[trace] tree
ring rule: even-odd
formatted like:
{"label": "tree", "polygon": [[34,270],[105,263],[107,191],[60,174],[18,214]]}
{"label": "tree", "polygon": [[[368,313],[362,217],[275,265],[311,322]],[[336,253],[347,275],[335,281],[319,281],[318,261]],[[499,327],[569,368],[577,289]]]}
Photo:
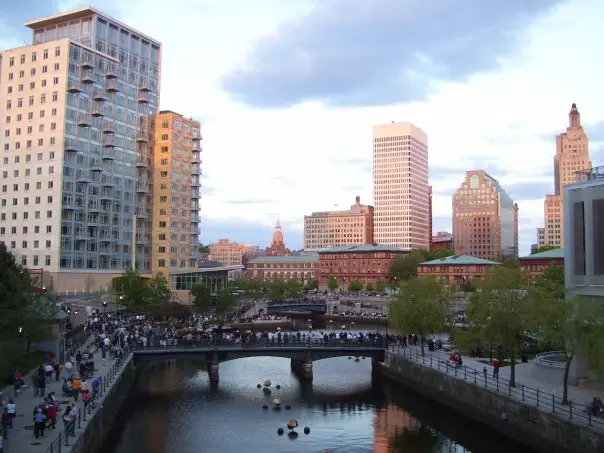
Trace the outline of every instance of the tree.
{"label": "tree", "polygon": [[354,280],[350,282],[348,286],[348,290],[352,292],[358,292],[362,291],[364,286],[363,283],[357,280]]}
{"label": "tree", "polygon": [[209,246],[201,244],[200,244],[197,249],[199,253],[211,253]]}
{"label": "tree", "polygon": [[198,311],[202,313],[206,313],[212,305],[212,295],[210,289],[205,285],[201,284],[197,284],[192,287],[190,291],[192,298],[193,305],[197,308]]}
{"label": "tree", "polygon": [[151,305],[166,305],[172,303],[172,293],[167,280],[160,272],[154,277],[145,283],[148,288],[148,303]]}
{"label": "tree", "polygon": [[303,293],[303,286],[302,282],[296,279],[291,279],[284,282],[284,293],[287,298],[296,299],[300,298]]}
{"label": "tree", "polygon": [[479,283],[479,291],[473,293],[467,308],[467,318],[470,330],[459,336],[458,341],[473,346],[486,342],[490,351],[493,343],[498,344],[503,355],[509,357],[511,362],[510,385],[515,386],[515,362],[525,341],[526,332],[530,331],[532,320],[532,309],[530,299],[526,289],[527,285],[527,280],[525,275],[519,267],[501,265],[493,267]]}
{"label": "tree", "polygon": [[262,299],[265,292],[265,288],[266,284],[260,278],[255,277],[250,279],[244,280],[241,284],[241,288],[245,293],[246,296],[253,301],[257,301]]}
{"label": "tree", "polygon": [[367,284],[365,288],[367,292],[374,292],[375,290],[375,289],[372,283],[371,282],[367,283]]}
{"label": "tree", "polygon": [[307,282],[306,287],[306,291],[313,291],[318,290],[319,286],[319,281],[317,280],[311,280]]}
{"label": "tree", "polygon": [[397,257],[391,266],[388,273],[388,277],[391,282],[402,282],[408,280],[417,276],[417,268],[420,263],[425,261],[425,256],[421,250],[413,250],[407,255]]}
{"label": "tree", "polygon": [[552,293],[552,297],[556,299],[560,299],[564,298],[565,294],[564,269],[563,265],[556,265],[550,264],[544,269],[542,274],[536,279],[535,284],[536,286]]}
{"label": "tree", "polygon": [[380,280],[378,280],[375,284],[375,291],[379,293],[384,293],[384,292],[386,288],[386,284],[384,281]]}
{"label": "tree", "polygon": [[560,248],[559,246],[551,245],[544,245],[539,247],[538,247],[535,252],[535,254],[551,250],[554,250]]}
{"label": "tree", "polygon": [[234,308],[237,302],[237,298],[229,288],[220,291],[218,294],[215,310],[217,315],[220,316],[224,315],[230,311]]}
{"label": "tree", "polygon": [[116,288],[120,298],[120,304],[126,307],[127,311],[143,311],[149,306],[150,296],[149,288],[144,278],[135,270],[131,269],[127,269],[117,283],[117,288]]}
{"label": "tree", "polygon": [[328,278],[327,286],[330,291],[335,291],[339,286],[338,282],[336,278],[332,276]]}
{"label": "tree", "polygon": [[422,356],[424,353],[424,342],[426,335],[437,333],[443,329],[446,319],[451,317],[452,309],[446,288],[440,282],[433,278],[411,278],[401,283],[398,296],[388,305],[389,320],[394,330],[403,335],[414,333],[420,337]]}
{"label": "tree", "polygon": [[271,300],[277,300],[281,298],[285,297],[286,286],[284,281],[276,278],[271,281],[266,283],[265,287],[266,289],[267,297]]}

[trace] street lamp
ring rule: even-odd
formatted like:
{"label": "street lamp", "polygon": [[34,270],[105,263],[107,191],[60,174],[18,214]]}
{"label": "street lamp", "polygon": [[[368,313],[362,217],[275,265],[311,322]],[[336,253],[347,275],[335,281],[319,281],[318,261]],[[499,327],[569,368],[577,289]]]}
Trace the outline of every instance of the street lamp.
{"label": "street lamp", "polygon": [[19,334],[23,334],[23,329],[22,327],[18,327],[18,332]]}
{"label": "street lamp", "polygon": [[[119,303],[121,306],[123,299],[124,301],[124,296],[122,295],[120,295],[119,298]],[[118,303],[116,299],[116,315],[118,311]]]}
{"label": "street lamp", "polygon": [[103,309],[103,314],[105,315],[106,313],[107,301],[103,301],[102,303]]}
{"label": "street lamp", "polygon": [[333,329],[333,321],[331,318],[329,321],[329,330],[332,331]]}

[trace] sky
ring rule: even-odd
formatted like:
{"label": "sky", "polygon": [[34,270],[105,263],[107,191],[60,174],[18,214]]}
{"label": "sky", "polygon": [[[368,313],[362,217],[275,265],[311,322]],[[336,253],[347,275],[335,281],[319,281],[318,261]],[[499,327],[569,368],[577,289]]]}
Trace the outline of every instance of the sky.
{"label": "sky", "polygon": [[[556,134],[566,130],[571,103],[576,102],[589,140],[593,165],[604,164],[604,61],[600,52],[604,37],[604,1],[595,0],[380,0],[171,0],[129,0],[125,2],[95,0],[94,6],[163,43],[161,106],[202,121],[202,216],[201,241],[206,244],[221,238],[268,246],[274,224],[280,219],[288,248],[302,248],[303,216],[315,211],[349,208],[357,194],[363,203],[372,203],[372,125],[394,121],[410,121],[425,131],[429,138],[430,183],[433,187],[434,231],[451,231],[451,196],[469,169],[484,169],[497,179],[519,206],[520,255],[528,254],[542,220],[544,195],[553,192],[553,160]],[[28,20],[87,5],[79,0],[3,0],[0,21],[0,50],[32,41],[30,31],[21,25]]]}

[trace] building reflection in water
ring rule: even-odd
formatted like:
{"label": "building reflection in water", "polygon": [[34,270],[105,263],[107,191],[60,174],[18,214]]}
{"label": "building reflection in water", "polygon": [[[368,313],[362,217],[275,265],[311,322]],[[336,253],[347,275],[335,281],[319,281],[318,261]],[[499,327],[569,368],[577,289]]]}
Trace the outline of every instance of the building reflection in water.
{"label": "building reflection in water", "polygon": [[379,407],[375,409],[374,430],[374,453],[443,452],[466,452],[466,449],[445,437],[438,432],[393,404],[385,407]]}

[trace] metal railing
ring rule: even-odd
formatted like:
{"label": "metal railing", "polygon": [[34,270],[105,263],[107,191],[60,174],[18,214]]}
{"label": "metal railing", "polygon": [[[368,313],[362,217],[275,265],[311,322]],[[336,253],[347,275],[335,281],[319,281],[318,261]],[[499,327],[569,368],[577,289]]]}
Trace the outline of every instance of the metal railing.
{"label": "metal railing", "polygon": [[382,338],[371,341],[353,341],[341,340],[337,338],[326,341],[322,338],[317,338],[312,340],[294,337],[289,339],[287,342],[283,340],[262,340],[243,342],[237,342],[230,340],[188,340],[184,339],[162,340],[156,340],[143,345],[138,343],[132,347],[133,351],[146,351],[157,349],[166,350],[184,350],[197,349],[220,350],[244,349],[248,350],[274,348],[278,348],[289,349],[293,348],[308,349],[360,349],[364,348],[371,349],[387,349],[386,339]]}
{"label": "metal railing", "polygon": [[[116,360],[108,371],[104,376],[99,377],[100,383],[95,395],[88,401],[78,413],[77,417],[72,421],[68,423],[64,423],[64,428],[46,449],[45,453],[60,453],[65,449],[70,446],[70,437],[78,437],[79,433],[76,430],[82,429],[82,422],[86,423],[88,419],[92,419],[98,412],[98,410],[101,406],[101,400],[105,395],[111,391],[110,387],[113,382],[118,376],[123,367],[128,361],[131,355],[129,352]],[[95,391],[90,389],[91,393]]]}
{"label": "metal railing", "polygon": [[604,430],[604,417],[593,416],[591,412],[587,410],[588,403],[581,403],[569,400],[567,404],[562,404],[562,397],[558,395],[525,385],[517,381],[515,386],[512,386],[510,380],[499,375],[493,376],[485,366],[482,371],[464,365],[460,366],[455,366],[449,361],[430,354],[422,355],[418,347],[412,347],[396,344],[389,347],[391,351],[404,358],[412,361],[420,365],[457,378],[494,392],[501,393],[520,401],[537,407],[542,411],[555,414],[560,418],[571,420],[576,423],[586,424],[599,430]]}

